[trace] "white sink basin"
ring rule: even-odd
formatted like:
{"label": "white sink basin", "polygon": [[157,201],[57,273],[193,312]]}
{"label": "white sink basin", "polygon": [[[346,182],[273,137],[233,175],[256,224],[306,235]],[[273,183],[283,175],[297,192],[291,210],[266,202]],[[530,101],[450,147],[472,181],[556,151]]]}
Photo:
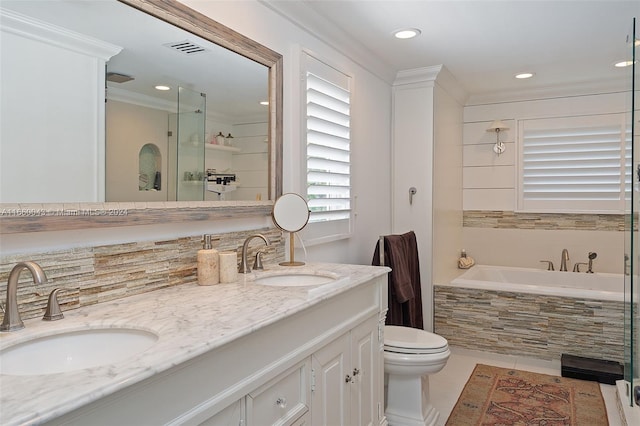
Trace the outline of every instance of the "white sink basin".
{"label": "white sink basin", "polygon": [[281,274],[274,274],[257,278],[256,278],[255,283],[260,285],[275,286],[306,286],[321,285],[335,282],[337,278],[327,275],[307,273],[283,273]]}
{"label": "white sink basin", "polygon": [[40,337],[7,347],[0,350],[0,374],[13,375],[40,375],[60,373],[89,368],[118,362],[149,349],[158,340],[158,336],[153,333],[141,330],[124,328],[103,328],[72,331]]}

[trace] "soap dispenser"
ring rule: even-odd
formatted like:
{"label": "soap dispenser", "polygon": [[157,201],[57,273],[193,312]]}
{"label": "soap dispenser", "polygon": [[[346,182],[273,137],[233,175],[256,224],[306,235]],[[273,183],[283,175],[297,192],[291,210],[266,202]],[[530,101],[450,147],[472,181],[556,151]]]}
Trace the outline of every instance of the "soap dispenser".
{"label": "soap dispenser", "polygon": [[219,258],[218,251],[212,247],[212,236],[209,234],[204,234],[204,242],[203,249],[197,251],[197,279],[199,285],[214,285],[219,283]]}

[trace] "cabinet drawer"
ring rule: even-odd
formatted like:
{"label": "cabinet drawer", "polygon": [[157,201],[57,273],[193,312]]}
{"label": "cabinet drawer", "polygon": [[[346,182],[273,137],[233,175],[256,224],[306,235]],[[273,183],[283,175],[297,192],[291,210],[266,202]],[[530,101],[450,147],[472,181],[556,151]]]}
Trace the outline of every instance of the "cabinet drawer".
{"label": "cabinet drawer", "polygon": [[308,361],[305,361],[286,371],[269,382],[247,395],[247,402],[248,426],[255,425],[290,425],[302,415],[308,411]]}

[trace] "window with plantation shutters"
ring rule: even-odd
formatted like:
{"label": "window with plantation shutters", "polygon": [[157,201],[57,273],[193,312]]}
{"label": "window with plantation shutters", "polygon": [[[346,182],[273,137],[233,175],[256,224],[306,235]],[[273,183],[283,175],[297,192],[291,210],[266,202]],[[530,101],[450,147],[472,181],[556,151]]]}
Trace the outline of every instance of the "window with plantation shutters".
{"label": "window with plantation shutters", "polygon": [[310,210],[310,223],[335,222],[327,227],[327,232],[344,234],[349,232],[349,225],[351,213],[350,164],[350,86],[351,78],[343,73],[305,53],[304,64],[305,68],[306,120],[306,177],[307,197]]}
{"label": "window with plantation shutters", "polygon": [[625,207],[625,194],[629,194],[631,187],[631,138],[622,113],[595,116],[529,120],[521,120],[519,124],[521,145],[521,152],[519,158],[519,211],[559,212],[622,213]]}

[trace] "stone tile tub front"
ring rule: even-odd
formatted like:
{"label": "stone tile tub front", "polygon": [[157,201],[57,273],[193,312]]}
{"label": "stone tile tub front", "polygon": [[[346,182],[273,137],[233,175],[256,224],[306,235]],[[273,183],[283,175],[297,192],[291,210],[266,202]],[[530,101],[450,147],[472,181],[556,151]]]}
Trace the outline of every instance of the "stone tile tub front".
{"label": "stone tile tub front", "polygon": [[435,286],[435,332],[448,339],[451,345],[497,353],[528,356],[551,360],[558,359],[563,353],[622,362],[624,353],[624,277],[620,274],[591,274],[493,266],[477,265],[449,283]]}

